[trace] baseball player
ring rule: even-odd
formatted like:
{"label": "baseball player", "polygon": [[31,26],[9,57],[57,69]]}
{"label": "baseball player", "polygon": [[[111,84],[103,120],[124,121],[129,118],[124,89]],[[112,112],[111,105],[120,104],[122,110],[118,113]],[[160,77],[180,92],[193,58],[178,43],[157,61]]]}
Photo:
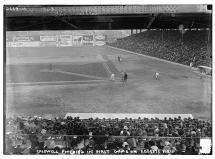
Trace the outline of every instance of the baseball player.
{"label": "baseball player", "polygon": [[124,74],[124,82],[127,82],[128,76],[126,72]]}
{"label": "baseball player", "polygon": [[154,76],[152,77],[155,77],[156,80],[159,80],[159,74],[160,76],[159,72],[155,72]]}
{"label": "baseball player", "polygon": [[112,73],[110,79],[112,81],[116,80],[115,79],[115,74]]}

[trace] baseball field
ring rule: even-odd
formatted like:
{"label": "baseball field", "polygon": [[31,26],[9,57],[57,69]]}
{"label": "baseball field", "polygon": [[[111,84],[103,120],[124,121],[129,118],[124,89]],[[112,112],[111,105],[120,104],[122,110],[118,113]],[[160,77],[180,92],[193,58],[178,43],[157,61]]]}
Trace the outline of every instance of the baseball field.
{"label": "baseball field", "polygon": [[[83,46],[81,47],[59,47],[23,48],[7,48],[6,53],[6,64],[5,68],[6,82],[6,116],[17,115],[44,115],[48,114],[57,115],[64,115],[67,113],[135,113],[158,114],[191,114],[195,117],[203,119],[211,119],[212,109],[211,77],[202,77],[192,69],[188,67],[144,56],[135,55],[129,52],[106,46]],[[128,76],[128,80],[124,85],[121,80],[121,71],[127,72]],[[115,81],[109,81],[111,73],[115,73]],[[153,78],[155,72],[159,72],[159,80]],[[123,61],[119,62],[117,59],[117,56],[121,56]]]}

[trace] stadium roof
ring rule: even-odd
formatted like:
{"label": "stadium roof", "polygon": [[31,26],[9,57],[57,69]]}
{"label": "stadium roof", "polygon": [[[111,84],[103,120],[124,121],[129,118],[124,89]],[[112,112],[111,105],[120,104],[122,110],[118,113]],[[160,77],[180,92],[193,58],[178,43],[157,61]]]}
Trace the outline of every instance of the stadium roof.
{"label": "stadium roof", "polygon": [[48,5],[44,6],[32,6],[20,5],[14,6],[4,5],[5,25],[7,31],[35,30],[101,30],[124,29],[177,29],[180,24],[183,24],[185,28],[210,28],[212,24],[212,5],[117,5],[77,6],[53,6]]}

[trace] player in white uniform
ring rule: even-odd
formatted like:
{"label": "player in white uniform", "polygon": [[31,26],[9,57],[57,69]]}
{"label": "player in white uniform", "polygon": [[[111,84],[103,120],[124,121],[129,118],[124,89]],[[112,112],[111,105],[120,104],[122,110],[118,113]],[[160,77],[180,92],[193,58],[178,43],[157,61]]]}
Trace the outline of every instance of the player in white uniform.
{"label": "player in white uniform", "polygon": [[159,80],[159,72],[155,72],[155,73],[153,77],[155,77],[156,80]]}
{"label": "player in white uniform", "polygon": [[110,79],[112,81],[116,80],[115,79],[115,74],[112,73]]}
{"label": "player in white uniform", "polygon": [[159,73],[157,72],[156,71],[155,76],[156,80],[159,80]]}
{"label": "player in white uniform", "polygon": [[159,75],[161,75],[157,72],[155,72],[155,77],[158,81],[159,79]]}

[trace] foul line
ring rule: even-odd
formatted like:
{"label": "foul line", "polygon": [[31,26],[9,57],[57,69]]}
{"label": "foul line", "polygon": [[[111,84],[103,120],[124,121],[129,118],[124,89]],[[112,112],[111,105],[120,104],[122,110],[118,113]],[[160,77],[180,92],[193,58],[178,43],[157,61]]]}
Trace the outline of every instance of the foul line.
{"label": "foul line", "polygon": [[114,49],[126,52],[140,56],[141,56],[152,59],[160,61],[167,63],[178,65],[183,67],[190,68],[190,66],[185,65],[178,63],[170,61],[164,59],[156,58],[158,57],[149,56],[144,54],[140,54],[132,51],[126,50],[120,48],[114,47],[107,45],[106,46],[111,48]]}
{"label": "foul line", "polygon": [[[163,59],[161,59],[156,57],[150,56],[143,54],[136,53],[131,51],[122,49],[120,48],[114,47],[107,45],[106,46],[111,48],[114,49],[126,52],[140,56],[142,56],[148,58],[149,58],[160,61],[167,63],[168,63],[180,66],[191,69],[190,66],[185,65],[178,63],[170,61]],[[213,77],[212,76],[199,73],[195,71],[192,71],[195,73],[201,76],[205,76],[209,78]]]}
{"label": "foul line", "polygon": [[62,71],[57,70],[53,72],[55,72],[65,74],[71,75],[75,75],[89,78],[93,78],[101,80],[105,80],[105,78],[94,76],[82,74],[70,72]]}
{"label": "foul line", "polygon": [[83,81],[56,81],[40,82],[31,82],[15,83],[8,83],[5,85],[10,86],[18,86],[33,85],[52,85],[54,84],[65,85],[63,84],[68,85],[66,84],[81,83],[96,82],[105,82],[108,80],[87,80]]}

